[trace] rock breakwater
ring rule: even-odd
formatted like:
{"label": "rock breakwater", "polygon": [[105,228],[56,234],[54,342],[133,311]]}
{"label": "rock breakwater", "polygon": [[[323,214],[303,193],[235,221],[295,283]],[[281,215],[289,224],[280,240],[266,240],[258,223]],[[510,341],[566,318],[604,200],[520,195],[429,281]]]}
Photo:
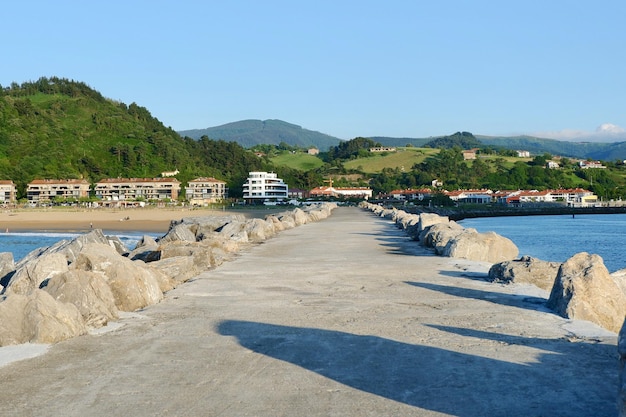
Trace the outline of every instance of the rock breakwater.
{"label": "rock breakwater", "polygon": [[[370,203],[362,203],[361,207],[393,221],[413,239],[430,248],[438,255],[464,258],[495,263],[489,270],[488,279],[497,283],[526,283],[534,285],[551,292],[545,306],[564,318],[586,320],[615,333],[619,332],[618,345],[620,383],[617,402],[620,416],[626,417],[626,269],[609,274],[600,256],[583,252],[576,254],[562,264],[543,261],[526,256],[516,259],[517,251],[511,248],[501,251],[481,242],[474,232],[469,231],[447,217],[430,213],[414,214],[395,209],[387,209]],[[467,234],[472,237],[460,245],[454,241]],[[492,240],[502,244],[496,237],[489,237],[486,241]],[[495,260],[500,257],[509,259]],[[464,249],[458,250],[458,245]]]}
{"label": "rock breakwater", "polygon": [[259,243],[274,236],[281,231],[327,218],[337,206],[333,203],[323,203],[268,216],[264,219],[246,219],[240,215],[200,217],[188,217],[172,222],[168,232],[158,240],[145,236],[133,250],[127,250],[119,239],[105,236],[99,228],[69,241],[62,241],[50,247],[33,251],[16,265],[10,253],[0,253],[0,346],[27,343],[54,343],[87,333],[91,330],[105,326],[111,321],[118,319],[120,312],[132,312],[162,300],[166,292],[206,270],[220,265],[251,244]]}

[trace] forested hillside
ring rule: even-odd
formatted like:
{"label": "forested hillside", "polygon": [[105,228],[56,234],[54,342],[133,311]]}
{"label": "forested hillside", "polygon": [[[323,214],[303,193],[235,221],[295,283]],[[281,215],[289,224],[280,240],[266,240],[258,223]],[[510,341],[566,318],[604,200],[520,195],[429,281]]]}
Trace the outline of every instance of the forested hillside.
{"label": "forested hillside", "polygon": [[152,116],[147,109],[134,103],[129,105],[106,98],[86,84],[61,78],[51,77],[0,88],[0,179],[12,179],[22,193],[27,183],[37,178],[85,178],[93,182],[109,177],[156,177],[163,171],[178,169],[180,173],[177,177],[182,183],[199,176],[212,176],[227,181],[232,193],[237,194],[249,170],[272,169],[267,161],[256,156],[235,143],[211,140],[205,137],[200,140],[184,138]]}

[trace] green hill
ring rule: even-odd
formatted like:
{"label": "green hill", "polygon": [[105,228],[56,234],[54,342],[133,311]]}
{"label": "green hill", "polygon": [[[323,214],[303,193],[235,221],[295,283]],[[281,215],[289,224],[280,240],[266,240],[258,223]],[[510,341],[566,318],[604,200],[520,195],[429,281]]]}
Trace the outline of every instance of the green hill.
{"label": "green hill", "polygon": [[[568,157],[608,161],[622,160],[626,159],[626,142],[601,143],[597,142],[575,142],[526,136],[496,136],[474,135],[476,139],[485,146],[498,147],[513,150],[526,150],[535,155],[541,155],[545,153]],[[427,138],[407,138],[373,137],[369,138],[387,146],[405,146],[409,144],[416,147],[422,147],[430,143],[436,144],[443,136]]]}
{"label": "green hill", "polygon": [[623,160],[626,159],[626,142],[577,142],[565,141],[527,136],[501,137],[482,136],[476,135],[477,139],[486,145],[500,147],[517,150],[527,150],[533,154],[538,155],[545,153],[549,153],[555,155],[585,159],[609,161]]}
{"label": "green hill", "polygon": [[414,165],[423,162],[427,157],[438,154],[439,149],[429,148],[399,147],[396,152],[389,152],[375,153],[370,156],[346,161],[343,165],[347,170],[357,170],[368,174],[379,173],[385,168],[398,169],[402,172],[411,170]]}
{"label": "green hill", "polygon": [[246,148],[261,144],[269,144],[278,145],[283,142],[289,145],[303,148],[308,147],[315,147],[324,153],[330,146],[335,146],[342,141],[337,138],[318,132],[305,129],[297,125],[278,120],[244,120],[219,126],[202,129],[179,131],[180,135],[196,139],[206,136],[212,139],[218,139],[235,142]]}
{"label": "green hill", "polygon": [[129,105],[108,99],[84,83],[53,77],[0,88],[0,179],[14,180],[21,194],[27,183],[36,178],[85,178],[93,182],[108,177],[157,177],[161,172],[177,169],[181,172],[177,177],[181,182],[200,176],[213,176],[226,181],[235,195],[250,170],[268,168],[267,163],[235,143],[185,139],[153,117],[148,110],[133,103]]}

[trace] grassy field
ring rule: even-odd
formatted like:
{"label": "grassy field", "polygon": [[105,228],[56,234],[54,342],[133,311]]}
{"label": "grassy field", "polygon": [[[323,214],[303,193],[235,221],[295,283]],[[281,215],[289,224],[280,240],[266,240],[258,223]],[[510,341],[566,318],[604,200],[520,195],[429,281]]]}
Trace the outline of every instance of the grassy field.
{"label": "grassy field", "polygon": [[278,166],[285,166],[290,168],[299,170],[306,171],[321,167],[324,163],[321,159],[315,156],[303,153],[297,153],[293,154],[289,152],[284,152],[279,155],[270,159],[272,163]]}
{"label": "grassy field", "polygon": [[378,154],[374,154],[369,157],[357,159],[345,162],[344,165],[347,169],[357,169],[365,173],[377,173],[381,172],[383,168],[397,168],[409,171],[414,164],[422,162],[426,158],[439,152],[439,149],[425,148],[400,147],[396,152],[385,152]]}

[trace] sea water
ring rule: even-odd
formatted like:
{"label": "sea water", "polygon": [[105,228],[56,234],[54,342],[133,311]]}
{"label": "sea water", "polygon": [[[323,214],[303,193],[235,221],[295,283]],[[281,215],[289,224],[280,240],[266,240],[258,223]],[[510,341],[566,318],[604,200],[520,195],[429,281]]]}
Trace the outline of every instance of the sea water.
{"label": "sea water", "polygon": [[626,233],[626,214],[578,214],[574,216],[569,215],[531,216],[518,216],[466,219],[459,222],[463,227],[476,229],[480,232],[493,231],[512,240],[518,246],[520,256],[527,255],[546,261],[563,262],[575,254],[581,252],[586,252],[599,255],[603,258],[605,266],[611,272],[626,268],[626,258],[624,240]]}
{"label": "sea water", "polygon": [[[15,261],[17,262],[33,250],[40,248],[48,247],[62,240],[71,240],[83,233],[60,232],[56,233],[50,232],[7,232],[5,233],[0,233],[0,252],[11,252]],[[113,231],[104,233],[109,236],[117,236],[129,250],[134,249],[139,240],[146,234],[155,238],[160,236],[153,233],[131,232],[117,232]]]}

